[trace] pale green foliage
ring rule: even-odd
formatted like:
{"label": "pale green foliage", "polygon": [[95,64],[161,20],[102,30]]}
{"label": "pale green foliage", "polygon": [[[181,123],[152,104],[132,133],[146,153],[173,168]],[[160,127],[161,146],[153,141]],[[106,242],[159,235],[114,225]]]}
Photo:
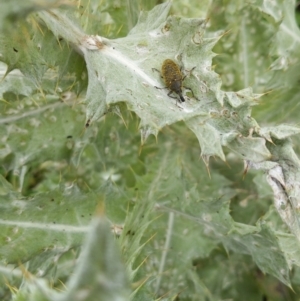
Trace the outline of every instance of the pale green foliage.
{"label": "pale green foliage", "polygon": [[129,289],[125,273],[125,269],[122,264],[118,248],[111,234],[109,225],[102,216],[97,216],[91,224],[91,230],[89,231],[87,240],[79,258],[79,262],[74,272],[74,275],[67,284],[67,293],[59,298],[59,300],[99,300],[99,296],[101,296],[101,300],[128,300],[128,295]]}
{"label": "pale green foliage", "polygon": [[[3,0],[0,18],[0,44],[2,80],[0,84],[0,171],[0,295],[1,300],[11,300],[9,288],[15,300],[87,301],[100,300],[174,300],[178,297],[183,300],[254,300],[287,300],[290,286],[298,293],[300,265],[299,176],[300,165],[290,138],[300,132],[298,125],[288,123],[296,120],[298,100],[299,31],[294,18],[294,1],[188,1],[161,4],[149,11],[156,1],[77,1],[68,6],[66,1],[40,1],[8,2]],[[185,104],[169,97],[159,73],[163,61],[168,58],[175,60],[186,76],[183,85],[192,89],[194,95],[184,87]],[[260,122],[277,122],[263,127]]]}

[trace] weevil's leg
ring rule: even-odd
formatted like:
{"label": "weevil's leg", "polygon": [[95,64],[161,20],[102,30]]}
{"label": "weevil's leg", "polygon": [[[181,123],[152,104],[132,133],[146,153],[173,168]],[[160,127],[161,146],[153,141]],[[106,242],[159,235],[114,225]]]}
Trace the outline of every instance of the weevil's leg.
{"label": "weevil's leg", "polygon": [[178,59],[180,63],[180,72],[182,73],[184,69],[184,65],[182,59],[182,53],[181,53],[178,58]]}
{"label": "weevil's leg", "polygon": [[157,71],[159,74],[160,72],[158,69],[154,68],[152,68],[152,71]]}
{"label": "weevil's leg", "polygon": [[157,89],[169,89],[166,87],[161,87],[153,86]]}
{"label": "weevil's leg", "polygon": [[[186,71],[189,75],[190,76],[192,72],[196,67],[197,66],[194,67],[190,70],[185,70],[185,73]],[[187,76],[188,75],[183,75],[185,76],[182,78],[182,82]]]}
{"label": "weevil's leg", "polygon": [[159,73],[161,78],[163,78],[160,71],[158,69],[154,68],[152,68],[152,71],[155,71]]}
{"label": "weevil's leg", "polygon": [[178,98],[174,96],[173,96],[170,94],[174,92],[172,91],[170,91],[167,95],[171,98],[176,99],[176,106],[177,104]]}
{"label": "weevil's leg", "polygon": [[182,64],[182,59],[183,53],[179,53],[181,54],[177,55],[176,59]]}
{"label": "weevil's leg", "polygon": [[171,98],[177,99],[177,97],[175,96],[170,95],[174,92],[173,91],[169,91],[169,93],[167,95]]}
{"label": "weevil's leg", "polygon": [[180,53],[180,54],[176,56],[176,58],[180,64],[179,63],[180,67],[180,71],[182,74],[182,72],[184,68],[183,62],[182,59],[183,53]]}
{"label": "weevil's leg", "polygon": [[193,98],[194,98],[199,101],[201,100],[197,98],[194,94],[193,90],[191,88],[184,86],[182,87],[188,90],[192,93]]}
{"label": "weevil's leg", "polygon": [[191,74],[192,72],[196,67],[197,66],[194,67],[190,70],[185,70]]}

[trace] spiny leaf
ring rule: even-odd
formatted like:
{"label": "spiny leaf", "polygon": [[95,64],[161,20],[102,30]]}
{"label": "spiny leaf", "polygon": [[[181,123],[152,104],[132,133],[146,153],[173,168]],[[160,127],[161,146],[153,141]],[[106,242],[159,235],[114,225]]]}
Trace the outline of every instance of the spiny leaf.
{"label": "spiny leaf", "polygon": [[122,263],[118,248],[111,233],[109,225],[103,216],[100,214],[94,218],[84,246],[77,265],[74,275],[72,276],[67,284],[67,291],[58,299],[62,301],[76,300],[80,294],[84,294],[84,300],[89,301],[104,300],[128,300],[129,286],[126,278],[125,269]]}
{"label": "spiny leaf", "polygon": [[[137,25],[125,39],[109,40],[94,36],[85,37],[83,33],[79,33],[75,27],[71,29],[73,33],[70,41],[74,42],[77,34],[76,46],[80,48],[84,55],[89,73],[89,85],[87,93],[87,119],[89,124],[100,117],[107,111],[107,107],[118,102],[125,102],[128,108],[136,113],[141,119],[141,124],[144,140],[150,134],[156,135],[161,128],[180,120],[188,120],[194,117],[207,115],[209,102],[223,103],[222,94],[218,93],[220,85],[218,77],[211,69],[211,61],[214,54],[210,51],[218,40],[218,35],[204,39],[205,20],[195,19],[184,19],[176,17],[166,17],[170,7],[169,3],[158,6],[150,12],[142,14]],[[177,59],[187,75],[184,85],[192,89],[196,98],[202,100],[199,102],[191,96],[185,104],[178,107],[166,94],[164,90],[156,89],[165,86],[154,68],[159,69],[166,58]],[[51,19],[51,15],[44,13],[40,15],[55,33],[66,36],[64,28],[59,32],[60,27],[70,26],[61,13],[55,11],[56,18],[55,22]],[[114,80],[117,73],[120,80]],[[219,148],[215,153],[220,154]],[[209,91],[215,91],[216,95]]]}
{"label": "spiny leaf", "polygon": [[29,201],[23,198],[11,198],[11,201],[1,202],[1,215],[0,222],[2,242],[0,253],[0,260],[5,263],[11,263],[24,262],[50,248],[59,254],[68,250],[81,242],[83,236],[86,231],[98,200],[97,195],[83,196],[76,191],[69,191],[68,194],[59,191],[55,191],[39,195]]}

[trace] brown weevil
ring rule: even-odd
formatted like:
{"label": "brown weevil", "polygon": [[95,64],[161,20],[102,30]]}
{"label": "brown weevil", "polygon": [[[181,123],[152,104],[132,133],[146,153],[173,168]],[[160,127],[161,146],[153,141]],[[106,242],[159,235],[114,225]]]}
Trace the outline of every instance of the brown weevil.
{"label": "brown weevil", "polygon": [[174,92],[179,95],[181,102],[185,102],[185,100],[182,94],[182,84],[184,77],[183,77],[180,69],[176,63],[172,60],[171,59],[167,59],[163,62],[162,66],[161,73],[164,80],[166,86],[170,91],[168,94],[169,97],[173,97],[170,95],[173,91]]}
{"label": "brown weevil", "polygon": [[[185,102],[185,100],[182,94],[182,88],[184,88],[191,91],[193,97],[199,101],[199,100],[194,94],[191,88],[184,86],[183,85],[183,81],[187,77],[182,75],[181,69],[174,61],[170,59],[166,59],[163,63],[162,67],[161,72],[155,68],[152,68],[152,70],[161,73],[161,76],[165,82],[166,88],[170,90],[168,94],[169,97],[177,99],[176,100],[176,104],[177,102],[178,98],[171,95],[174,92],[179,95],[180,99],[180,102]],[[197,67],[195,67],[188,71],[190,73]],[[155,88],[159,89],[163,89],[165,88],[160,88],[155,86]]]}

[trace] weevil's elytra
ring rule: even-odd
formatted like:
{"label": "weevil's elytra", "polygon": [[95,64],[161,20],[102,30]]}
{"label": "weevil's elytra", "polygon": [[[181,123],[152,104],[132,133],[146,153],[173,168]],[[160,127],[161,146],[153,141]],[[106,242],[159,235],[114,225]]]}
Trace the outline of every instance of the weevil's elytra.
{"label": "weevil's elytra", "polygon": [[170,59],[166,59],[163,63],[162,68],[162,76],[167,87],[170,91],[168,94],[169,97],[172,92],[178,93],[177,94],[179,95],[181,102],[185,102],[185,100],[183,96],[182,95],[182,85],[183,77],[179,67],[178,66],[175,62]]}

